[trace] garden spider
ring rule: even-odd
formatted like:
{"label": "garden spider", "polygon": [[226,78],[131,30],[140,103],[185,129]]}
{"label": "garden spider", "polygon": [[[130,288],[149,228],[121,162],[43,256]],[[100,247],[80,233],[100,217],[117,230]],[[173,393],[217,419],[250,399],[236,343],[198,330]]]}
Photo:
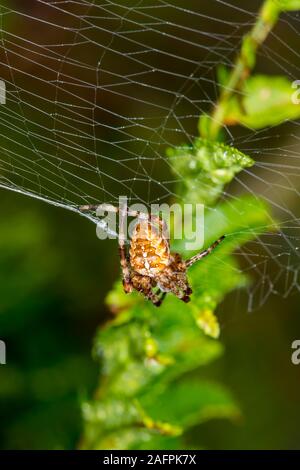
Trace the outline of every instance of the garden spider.
{"label": "garden spider", "polygon": [[[130,244],[129,253],[126,253],[125,237],[123,231],[122,217],[120,215],[119,234],[119,246],[120,262],[122,270],[123,285],[125,293],[129,293],[135,290],[142,294],[156,306],[160,306],[166,294],[170,291],[181,300],[185,302],[189,302],[192,291],[187,278],[187,269],[195,263],[212,252],[216,247],[225,237],[224,235],[214,242],[210,247],[187,260],[183,260],[180,254],[170,252],[170,248],[169,239],[167,233],[168,229],[166,224],[163,219],[156,215],[148,215],[138,211],[133,211],[126,209],[125,214],[138,219],[134,229]],[[78,208],[82,211],[96,211],[101,208],[103,211],[119,213],[119,208],[105,204],[99,205],[83,205]]]}

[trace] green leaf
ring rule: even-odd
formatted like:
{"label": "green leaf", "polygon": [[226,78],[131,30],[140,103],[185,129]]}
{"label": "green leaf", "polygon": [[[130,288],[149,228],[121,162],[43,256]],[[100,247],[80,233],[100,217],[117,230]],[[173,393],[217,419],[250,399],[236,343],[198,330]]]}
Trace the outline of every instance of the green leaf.
{"label": "green leaf", "polygon": [[93,450],[106,449],[121,449],[130,448],[135,443],[140,440],[146,440],[151,438],[151,432],[144,423],[144,414],[141,408],[136,401],[112,398],[83,403],[82,409],[85,426],[85,438],[80,447],[83,449],[88,448]]}
{"label": "green leaf", "polygon": [[[229,254],[236,249],[248,241],[267,231],[277,231],[277,225],[273,218],[270,214],[270,210],[268,205],[258,197],[246,194],[236,199],[230,200],[218,205],[213,211],[208,210],[205,216],[206,225],[205,230],[205,237],[208,244],[214,241],[217,235],[225,234],[227,239],[220,245],[219,249]],[[208,260],[213,257],[207,257]]]}
{"label": "green leaf", "polygon": [[[148,395],[141,398],[141,403],[148,414],[152,416],[154,420],[161,419],[166,422],[170,422],[175,425],[187,430],[191,427],[213,418],[235,418],[240,415],[239,411],[230,393],[223,387],[219,385],[197,379],[186,379],[178,383],[171,384],[165,388],[160,387],[152,389],[152,396]],[[185,397],[184,401],[181,397]]]}
{"label": "green leaf", "polygon": [[[120,321],[118,317],[98,333],[95,343],[94,353],[101,362],[102,378],[99,392],[93,402],[83,404],[83,411],[85,426],[85,437],[82,443],[82,448],[113,449],[137,448],[144,442],[151,440],[155,434],[174,436],[182,432],[176,424],[151,415],[140,401],[142,396],[149,404],[152,399],[154,390],[172,386],[172,381],[189,371],[207,363],[220,355],[222,349],[219,343],[208,339],[195,328],[193,317],[187,314],[184,304],[175,298],[170,298],[160,312],[141,298],[135,307],[130,307],[130,314],[124,311],[118,315],[125,318]],[[149,339],[152,343],[149,355]]]}
{"label": "green leaf", "polygon": [[[177,450],[182,448],[182,440],[178,437],[169,437],[155,434],[157,435],[152,435],[145,439],[137,441],[131,449],[138,450]],[[187,449],[187,447],[185,444],[184,448]]]}
{"label": "green leaf", "polygon": [[[209,362],[218,356],[222,349],[218,343],[208,340],[195,329],[193,317],[188,314],[187,306],[173,296],[169,296],[159,310],[155,308],[140,295],[135,306],[130,309],[130,316],[127,312],[123,312],[119,315],[126,318],[127,322],[122,323],[118,318],[107,327],[99,332],[95,342],[94,355],[101,360],[103,371],[107,377],[111,377],[108,385],[112,393],[117,395],[121,394],[128,397],[137,395],[142,389],[159,376],[169,380],[182,373],[196,368]],[[149,340],[156,345],[152,348],[152,354],[149,355]]]}
{"label": "green leaf", "polygon": [[234,96],[230,101],[227,110],[228,112],[226,117],[225,124],[229,125],[238,123],[253,129],[258,129],[270,126],[278,125],[288,120],[296,119],[300,117],[300,105],[295,103],[293,97],[295,90],[292,83],[287,78],[279,76],[272,76],[256,75],[245,81],[240,98]]}
{"label": "green leaf", "polygon": [[[222,235],[226,233],[226,238],[216,249],[215,253],[196,264],[190,269],[189,277],[193,291],[193,301],[187,305],[198,326],[213,337],[217,336],[218,326],[214,323],[213,318],[208,319],[208,312],[213,312],[226,295],[234,289],[246,286],[251,280],[246,277],[241,270],[236,259],[230,254],[235,250],[266,231],[275,231],[277,227],[276,222],[270,217],[267,205],[254,196],[246,195],[238,199],[219,204],[213,211],[207,210],[205,217],[206,226],[205,235],[205,248]],[[177,242],[176,249],[182,251],[183,244]],[[199,246],[197,251],[203,248]]]}
{"label": "green leaf", "polygon": [[167,154],[170,160],[173,171],[180,181],[178,185],[177,192],[186,202],[198,203],[213,204],[222,193],[225,185],[229,183],[234,177],[238,173],[244,168],[253,166],[254,162],[251,158],[235,148],[219,142],[212,142],[198,137],[194,142],[193,146],[182,146],[175,149],[168,149]]}
{"label": "green leaf", "polygon": [[300,10],[300,0],[273,0],[273,4],[274,2],[278,8],[282,11],[289,11],[296,10]]}

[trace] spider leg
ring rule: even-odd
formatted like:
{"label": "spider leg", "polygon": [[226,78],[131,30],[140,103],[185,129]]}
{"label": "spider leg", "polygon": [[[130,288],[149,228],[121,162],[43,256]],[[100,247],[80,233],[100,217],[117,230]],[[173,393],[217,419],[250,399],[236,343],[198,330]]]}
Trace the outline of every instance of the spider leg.
{"label": "spider leg", "polygon": [[143,286],[140,290],[141,293],[156,306],[158,307],[160,306],[162,302],[164,297],[163,292],[161,296],[161,293],[160,289],[156,292],[153,291],[153,281],[151,278],[147,278],[147,281],[145,281],[145,277],[143,277]]}
{"label": "spider leg", "polygon": [[158,224],[159,228],[159,233],[165,237],[165,238],[169,239],[169,232],[167,224],[164,219],[157,215],[151,214],[149,216],[149,220]]}
{"label": "spider leg", "polygon": [[99,209],[101,209],[108,212],[118,212],[119,209],[116,207],[112,205],[103,203],[104,204],[88,204],[79,206],[78,209],[83,212],[92,211],[90,212],[95,212]]}
{"label": "spider leg", "polygon": [[[186,277],[177,276],[175,282],[173,282],[170,291],[178,298],[186,303],[190,302],[190,294],[192,294],[192,290],[190,286]],[[181,274],[183,273],[179,273],[177,274]]]}
{"label": "spider leg", "polygon": [[[168,238],[166,235],[168,234],[168,228],[166,222],[162,218],[157,215],[149,214],[144,213],[140,211],[132,210],[126,208],[124,212],[130,217],[134,217],[145,220],[149,220],[155,222],[159,225],[161,233],[163,234]],[[100,209],[109,212],[116,213],[120,212],[119,207],[114,206],[110,204],[103,203],[101,204],[90,204],[82,205],[78,207],[80,211],[85,212],[91,211],[92,212],[96,212]]]}
{"label": "spider leg", "polygon": [[153,291],[149,291],[147,295],[145,294],[150,301],[157,307],[159,307],[162,303],[165,297],[166,293],[162,293],[161,297],[160,295],[159,297],[157,293],[153,293]]}
{"label": "spider leg", "polygon": [[[167,294],[167,292],[162,290],[159,288],[158,287],[155,293],[158,298],[159,299],[158,304],[157,306],[161,305],[161,304],[164,300]],[[157,286],[156,285],[156,283],[152,283],[153,287]]]}
{"label": "spider leg", "polygon": [[135,289],[142,294],[156,306],[158,306],[161,304],[162,300],[161,296],[158,295],[158,292],[154,292],[153,289],[156,285],[151,278],[147,276],[143,276],[138,274],[134,274],[131,280],[133,288]]}
{"label": "spider leg", "polygon": [[126,251],[126,238],[124,230],[124,218],[122,217],[120,218],[119,231],[119,235],[118,239],[119,247],[120,262],[122,271],[123,286],[125,293],[129,293],[133,291],[133,286],[131,280],[131,274],[130,263],[129,263]]}
{"label": "spider leg", "polygon": [[148,214],[146,214],[140,211],[137,211],[131,210],[127,208],[124,210],[120,210],[120,208],[112,205],[110,204],[102,203],[100,204],[88,204],[79,206],[78,209],[83,212],[89,212],[87,211],[96,212],[100,209],[105,211],[114,213],[123,212],[128,215],[132,217],[137,217],[143,219],[147,219],[149,218]]}
{"label": "spider leg", "polygon": [[[182,277],[177,276],[170,280],[172,281],[165,278],[165,279],[160,278],[160,282],[165,281],[163,284],[166,286],[166,292],[164,292],[165,295],[168,291],[174,295],[179,299],[187,303],[188,302],[190,301],[190,295],[192,292],[192,290],[187,281],[186,277],[182,278]],[[182,274],[180,272],[176,274]]]}
{"label": "spider leg", "polygon": [[78,207],[80,211],[86,212],[87,211],[96,212],[100,209],[107,212],[118,213],[120,214],[119,227],[119,238],[118,236],[120,261],[122,271],[123,285],[125,293],[130,293],[134,288],[145,295],[155,306],[160,306],[165,297],[166,293],[160,290],[156,293],[153,292],[153,288],[156,284],[151,279],[146,276],[138,276],[133,273],[131,269],[130,260],[126,251],[125,219],[125,215],[152,222],[157,224],[159,228],[159,232],[168,238],[168,228],[166,223],[160,216],[152,214],[148,214],[138,211],[133,211],[126,208],[121,208],[108,204],[87,204]]}
{"label": "spider leg", "polygon": [[129,264],[127,259],[125,243],[120,243],[119,241],[119,249],[120,261],[122,272],[122,280],[125,293],[131,293],[133,289],[130,277],[130,271]]}
{"label": "spider leg", "polygon": [[[133,288],[131,280],[131,274],[130,265],[126,251],[126,239],[124,231],[124,218],[120,216],[120,224],[118,241],[119,245],[119,251],[120,261],[122,272],[122,277],[123,285],[125,293],[129,293],[132,292]],[[115,213],[119,212],[119,208],[113,206],[109,204],[97,204],[93,205],[83,205],[78,208],[84,212],[89,211],[96,212],[101,209],[107,212],[111,212]]]}
{"label": "spider leg", "polygon": [[157,293],[157,295],[161,295],[160,296],[158,305],[157,303],[156,306],[160,306],[164,300],[167,294],[167,292],[164,292],[160,291],[160,294]]}
{"label": "spider leg", "polygon": [[[177,272],[176,285],[176,286],[189,296],[191,293],[192,295],[192,290],[191,286],[190,286],[187,278],[186,275],[183,277],[181,272]],[[180,275],[181,273],[181,277]]]}
{"label": "spider leg", "polygon": [[188,268],[191,266],[196,262],[210,254],[224,239],[225,237],[225,235],[224,235],[217,240],[209,247],[205,250],[199,253],[187,260],[185,262],[186,267]]}
{"label": "spider leg", "polygon": [[185,285],[185,288],[181,288],[180,286],[177,286],[172,289],[172,293],[179,299],[186,303],[187,303],[191,300],[189,295],[191,292],[191,288],[187,289]]}
{"label": "spider leg", "polygon": [[191,286],[189,284],[187,277],[185,277],[185,279],[180,282],[179,281],[179,285],[186,295],[191,295],[193,291],[192,290]]}
{"label": "spider leg", "polygon": [[179,299],[186,303],[190,302],[191,299],[190,298],[189,294],[185,291],[184,290],[179,292],[177,293],[179,294],[175,294]]}

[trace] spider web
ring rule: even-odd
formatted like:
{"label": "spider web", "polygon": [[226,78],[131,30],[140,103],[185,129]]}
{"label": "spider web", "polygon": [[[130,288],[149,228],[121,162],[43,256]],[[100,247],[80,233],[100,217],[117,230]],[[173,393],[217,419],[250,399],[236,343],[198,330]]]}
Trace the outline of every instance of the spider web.
{"label": "spider web", "polygon": [[[201,1],[128,0],[124,2],[72,0],[2,0],[0,8],[0,45],[1,79],[5,81],[7,90],[7,103],[0,106],[0,186],[75,211],[78,204],[103,202],[117,204],[119,195],[128,197],[130,203],[152,204],[172,199],[176,177],[171,173],[165,148],[191,143],[197,135],[197,122],[200,115],[210,110],[219,95],[216,79],[216,67],[221,64],[231,67],[244,35],[254,23],[261,2],[219,0]],[[299,122],[287,122],[280,126],[259,131],[227,128],[227,142],[255,158],[256,165],[238,176],[222,197],[227,200],[246,192],[261,196],[268,202],[280,224],[279,233],[268,233],[238,252],[243,270],[255,275],[256,280],[249,293],[249,310],[261,305],[271,293],[288,294],[299,291],[299,157],[300,143]],[[282,15],[278,25],[258,52],[258,70],[263,73],[283,74],[293,81],[300,77],[299,44],[299,15],[294,12]]]}

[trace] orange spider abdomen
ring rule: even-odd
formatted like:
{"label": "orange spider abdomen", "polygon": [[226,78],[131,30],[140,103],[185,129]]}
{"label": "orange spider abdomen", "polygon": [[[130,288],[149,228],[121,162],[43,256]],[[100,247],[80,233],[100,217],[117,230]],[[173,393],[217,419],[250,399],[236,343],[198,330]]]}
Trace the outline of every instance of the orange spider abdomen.
{"label": "orange spider abdomen", "polygon": [[129,251],[130,257],[130,263],[133,270],[139,274],[146,276],[153,277],[164,269],[169,263],[170,256],[169,243],[167,239],[153,223],[148,221],[142,221],[136,224],[132,237]]}

